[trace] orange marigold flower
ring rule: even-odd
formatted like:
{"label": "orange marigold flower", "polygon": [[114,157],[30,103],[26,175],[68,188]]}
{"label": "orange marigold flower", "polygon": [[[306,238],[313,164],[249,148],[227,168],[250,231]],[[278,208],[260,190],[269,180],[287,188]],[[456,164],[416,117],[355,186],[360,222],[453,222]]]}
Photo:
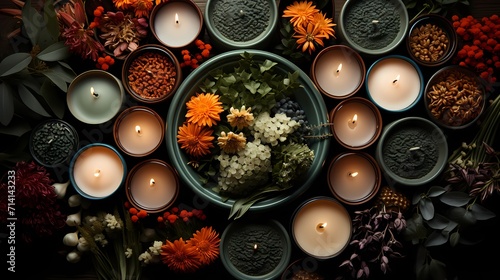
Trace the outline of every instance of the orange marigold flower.
{"label": "orange marigold flower", "polygon": [[288,17],[290,18],[290,22],[294,27],[299,26],[313,19],[314,14],[318,13],[319,11],[313,3],[309,1],[302,1],[298,2],[296,1],[290,5],[285,9],[283,13],[283,17],[287,18]]}
{"label": "orange marigold flower", "polygon": [[202,126],[208,126],[210,127],[217,124],[217,121],[220,121],[220,113],[223,112],[222,102],[219,101],[219,95],[211,93],[199,93],[191,97],[191,99],[185,104],[188,110],[185,116],[188,122]]}
{"label": "orange marigold flower", "polygon": [[124,10],[128,8],[132,5],[133,1],[134,0],[113,0],[113,2],[116,8],[119,9]]}
{"label": "orange marigold flower", "polygon": [[167,264],[169,268],[175,272],[179,272],[183,273],[188,272],[193,272],[197,270],[201,265],[198,252],[195,247],[187,245],[185,241],[181,238],[172,242],[166,239],[166,243],[161,247],[161,259],[163,263]]}
{"label": "orange marigold flower", "polygon": [[200,157],[206,155],[210,153],[210,148],[213,148],[214,146],[212,142],[214,140],[213,131],[214,130],[191,123],[187,123],[180,127],[177,135],[178,143],[181,144],[181,148],[185,150],[189,155],[196,157]]}
{"label": "orange marigold flower", "polygon": [[200,230],[197,230],[193,235],[193,237],[188,240],[186,244],[193,246],[198,252],[201,264],[209,264],[215,260],[219,255],[219,247],[220,241],[219,234],[211,227],[204,227]]}
{"label": "orange marigold flower", "polygon": [[320,46],[324,46],[323,40],[326,36],[319,33],[320,31],[319,26],[311,23],[307,23],[307,29],[302,26],[298,26],[296,31],[297,35],[292,36],[297,39],[298,48],[302,47],[302,52],[309,51],[310,55],[316,48],[315,43],[319,44]]}
{"label": "orange marigold flower", "polygon": [[142,17],[149,17],[149,15],[153,7],[153,0],[135,0],[133,4],[134,4],[134,6],[135,16],[139,18]]}
{"label": "orange marigold flower", "polygon": [[331,37],[336,38],[334,34],[335,34],[333,27],[337,25],[333,23],[331,18],[327,18],[325,14],[320,12],[320,13],[315,14],[313,19],[313,23],[318,24],[319,33],[323,35],[325,35],[325,39],[329,39],[331,35]]}

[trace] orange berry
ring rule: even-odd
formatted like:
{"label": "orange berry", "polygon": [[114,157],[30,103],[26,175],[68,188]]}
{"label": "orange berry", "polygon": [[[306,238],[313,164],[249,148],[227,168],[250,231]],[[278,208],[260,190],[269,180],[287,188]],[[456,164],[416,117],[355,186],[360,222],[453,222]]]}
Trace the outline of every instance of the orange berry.
{"label": "orange berry", "polygon": [[104,57],[105,61],[109,64],[112,60],[111,56],[107,55],[108,56]]}
{"label": "orange berry", "polygon": [[212,48],[213,47],[209,44],[205,44],[205,49],[211,50]]}
{"label": "orange berry", "polygon": [[131,216],[131,221],[133,222],[137,222],[139,219],[139,217],[135,215]]}
{"label": "orange berry", "polygon": [[105,62],[105,58],[101,57],[99,57],[97,62],[100,64],[104,64]]}
{"label": "orange berry", "polygon": [[109,69],[109,65],[105,63],[101,65],[101,69],[105,71]]}
{"label": "orange berry", "polygon": [[184,62],[185,61],[191,60],[191,56],[189,55],[184,55],[183,58]]}
{"label": "orange berry", "polygon": [[130,208],[129,209],[129,213],[133,215],[135,215],[139,212],[138,211],[136,208],[132,207]]}
{"label": "orange berry", "polygon": [[102,11],[98,10],[100,9],[95,9],[93,13],[95,17],[99,17],[102,16]]}
{"label": "orange berry", "polygon": [[210,54],[210,51],[207,49],[206,49],[202,51],[201,54],[203,57],[208,58]]}
{"label": "orange berry", "polygon": [[195,58],[199,61],[201,61],[203,58],[203,56],[199,53],[195,55]]}
{"label": "orange berry", "polygon": [[158,218],[157,216],[157,220],[160,224],[161,223],[164,221],[164,218],[160,216]]}
{"label": "orange berry", "polygon": [[147,211],[143,210],[140,210],[137,214],[138,217],[141,218],[145,218],[147,215]]}

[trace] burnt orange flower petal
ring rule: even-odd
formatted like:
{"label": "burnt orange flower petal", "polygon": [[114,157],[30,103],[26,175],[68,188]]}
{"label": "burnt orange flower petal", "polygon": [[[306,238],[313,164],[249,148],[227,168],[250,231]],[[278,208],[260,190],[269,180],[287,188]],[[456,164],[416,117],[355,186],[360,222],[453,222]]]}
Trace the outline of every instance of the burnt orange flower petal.
{"label": "burnt orange flower petal", "polygon": [[206,155],[210,153],[210,148],[213,148],[214,146],[212,142],[214,140],[213,131],[214,130],[191,123],[187,123],[180,127],[179,128],[177,137],[179,145],[181,143],[181,149],[183,149],[190,155],[196,157],[200,157]]}
{"label": "burnt orange flower petal", "polygon": [[210,227],[203,227],[202,229],[197,231],[193,235],[193,237],[187,241],[187,244],[193,246],[198,251],[201,263],[204,264],[209,264],[215,260],[219,255],[219,247],[220,241],[219,234],[214,230]]}
{"label": "burnt orange flower petal", "polygon": [[198,257],[198,253],[194,247],[187,245],[185,241],[181,238],[172,242],[167,240],[161,248],[161,259],[163,263],[167,264],[169,268],[176,272],[187,273],[196,271],[200,266],[201,264]]}
{"label": "burnt orange flower petal", "polygon": [[210,127],[217,124],[217,121],[220,121],[220,113],[223,112],[222,104],[219,100],[219,96],[211,93],[201,93],[191,97],[191,99],[186,104],[188,110],[185,116],[188,122],[200,125],[201,126],[208,126]]}

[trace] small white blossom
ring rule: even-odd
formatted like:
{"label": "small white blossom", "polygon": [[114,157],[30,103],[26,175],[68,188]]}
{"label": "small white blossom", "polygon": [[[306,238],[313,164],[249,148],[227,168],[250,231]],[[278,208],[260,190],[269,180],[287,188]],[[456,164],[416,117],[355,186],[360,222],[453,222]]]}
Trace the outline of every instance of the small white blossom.
{"label": "small white blossom", "polygon": [[160,255],[161,251],[162,253],[161,246],[164,244],[160,241],[154,241],[153,246],[149,247],[149,252],[150,250],[151,254],[156,255]]}
{"label": "small white blossom", "polygon": [[125,252],[125,254],[126,258],[130,258],[132,256],[133,252],[133,250],[131,248],[127,248]]}
{"label": "small white blossom", "polygon": [[104,220],[105,218],[105,223],[106,227],[107,227],[112,230],[117,229],[121,229],[121,225],[120,224],[114,215],[110,214],[106,214]]}
{"label": "small white blossom", "polygon": [[153,258],[151,254],[147,251],[139,255],[138,260],[141,261],[142,261],[146,264],[147,264],[151,262]]}
{"label": "small white blossom", "polygon": [[108,242],[105,237],[104,234],[100,233],[98,233],[94,235],[94,238],[95,242],[101,244],[102,247],[106,246],[108,243]]}

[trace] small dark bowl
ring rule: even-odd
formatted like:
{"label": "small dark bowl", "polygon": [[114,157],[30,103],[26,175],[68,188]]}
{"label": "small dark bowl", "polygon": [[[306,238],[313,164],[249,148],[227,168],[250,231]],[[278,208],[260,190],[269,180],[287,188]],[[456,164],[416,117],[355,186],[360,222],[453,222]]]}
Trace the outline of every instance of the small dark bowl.
{"label": "small dark bowl", "polygon": [[[442,16],[437,14],[425,14],[419,16],[410,22],[410,27],[406,39],[406,47],[410,58],[420,65],[428,67],[434,67],[442,65],[448,62],[454,56],[457,49],[458,37],[452,24],[449,20]],[[434,56],[423,56],[421,51],[417,57],[415,50],[420,43],[418,40],[413,43],[412,38],[423,32],[419,32],[419,28],[424,28],[427,24],[441,30],[443,35],[446,37],[447,41],[446,48],[439,50]],[[429,37],[429,49],[432,44],[433,39]],[[426,34],[421,34],[422,39],[427,38]],[[437,44],[433,49],[440,47]],[[429,31],[424,31],[428,34]],[[439,54],[440,51],[443,53]]]}
{"label": "small dark bowl", "polygon": [[[174,94],[181,83],[182,79],[182,70],[179,62],[173,52],[163,46],[154,44],[148,44],[140,47],[135,50],[128,55],[125,60],[122,69],[122,79],[123,85],[126,91],[136,100],[140,102],[147,103],[158,103],[170,99]],[[157,97],[146,97],[142,96],[132,88],[128,77],[129,73],[129,69],[134,61],[134,60],[148,53],[152,53],[159,54],[167,58],[172,63],[174,68],[176,72],[175,77],[175,81],[170,90],[166,94],[160,95]],[[149,74],[145,71],[141,77]]]}

